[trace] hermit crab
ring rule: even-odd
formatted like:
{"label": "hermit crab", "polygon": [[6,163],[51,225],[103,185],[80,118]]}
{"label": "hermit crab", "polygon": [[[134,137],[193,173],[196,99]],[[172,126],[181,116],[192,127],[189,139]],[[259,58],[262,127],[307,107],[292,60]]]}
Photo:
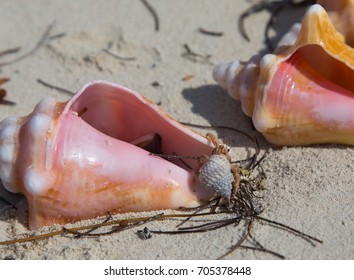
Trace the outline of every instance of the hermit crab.
{"label": "hermit crab", "polygon": [[220,140],[216,138],[215,134],[208,133],[207,138],[213,143],[215,147],[213,151],[211,156],[203,155],[199,160],[200,167],[199,167],[197,172],[200,183],[208,189],[212,190],[216,194],[214,195],[220,196],[222,200],[224,200],[227,205],[230,205],[238,190],[240,182],[240,169],[238,165],[232,163],[231,158],[229,154],[231,148],[226,145]]}

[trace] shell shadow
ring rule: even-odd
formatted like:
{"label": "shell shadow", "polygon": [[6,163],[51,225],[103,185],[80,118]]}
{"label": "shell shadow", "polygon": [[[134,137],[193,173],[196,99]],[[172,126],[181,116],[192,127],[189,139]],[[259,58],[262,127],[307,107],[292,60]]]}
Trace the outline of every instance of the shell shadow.
{"label": "shell shadow", "polygon": [[[184,98],[192,103],[192,112],[206,119],[211,126],[225,126],[235,128],[244,132],[258,139],[263,138],[255,129],[250,118],[245,115],[242,111],[240,102],[232,99],[226,92],[226,91],[219,86],[215,85],[205,85],[197,88],[187,88],[182,91]],[[241,147],[254,147],[254,143],[248,138],[240,133],[224,129],[217,128],[216,131],[220,138],[232,139],[232,146]],[[189,122],[185,120],[181,120],[179,121]]]}
{"label": "shell shadow", "polygon": [[273,23],[269,29],[270,33],[268,39],[266,34],[267,30],[265,26],[264,33],[263,31],[265,48],[261,49],[258,53],[262,56],[268,53],[272,53],[277,44],[280,40],[290,29],[294,23],[301,23],[303,17],[306,11],[310,6],[310,1],[304,1],[303,4],[294,5],[284,1],[282,7],[281,5],[269,8],[265,7],[264,9],[269,11],[271,13],[275,12],[278,9],[276,16]]}
{"label": "shell shadow", "polygon": [[27,227],[27,205],[26,198],[21,194],[15,194],[8,191],[3,187],[1,180],[0,181],[0,221],[16,220],[24,226]]}

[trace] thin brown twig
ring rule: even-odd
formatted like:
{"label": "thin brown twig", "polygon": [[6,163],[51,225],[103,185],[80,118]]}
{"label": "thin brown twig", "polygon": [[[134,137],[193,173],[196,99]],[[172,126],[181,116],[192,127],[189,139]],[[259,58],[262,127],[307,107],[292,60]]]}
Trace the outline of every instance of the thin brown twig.
{"label": "thin brown twig", "polygon": [[285,258],[286,257],[282,255],[273,251],[262,247],[263,248],[249,246],[245,245],[239,245],[238,248],[246,249],[255,251],[259,251],[265,253],[267,253],[279,258],[280,259],[284,260]]}
{"label": "thin brown twig", "polygon": [[316,2],[313,0],[309,0],[295,1],[291,0],[283,1],[284,0],[276,1],[269,1],[263,0],[253,5],[243,12],[238,19],[238,28],[241,35],[246,41],[250,42],[250,39],[245,28],[244,24],[244,20],[248,17],[255,13],[262,12],[260,11],[266,10],[270,11],[271,15],[269,19],[266,24],[266,27],[264,32],[265,36],[265,42],[269,50],[271,51],[275,50],[269,37],[269,31],[276,21],[276,17],[279,12],[286,7],[290,7],[294,8],[299,7],[306,5],[311,5]]}
{"label": "thin brown twig", "polygon": [[[111,220],[107,222],[103,222],[96,224],[76,227],[70,228],[63,228],[59,230],[43,234],[31,236],[15,239],[4,241],[0,241],[0,245],[9,245],[13,244],[29,242],[33,241],[46,239],[52,237],[64,234],[68,230],[76,232],[84,230],[88,230],[92,228],[96,228],[115,225],[119,225],[123,221],[130,223],[139,222],[147,220],[151,220],[152,217],[156,217],[157,215],[153,216],[149,216],[120,220]],[[190,216],[190,214],[169,214],[165,215],[161,213],[156,220],[160,220],[172,218],[185,218]],[[193,216],[203,216],[210,215],[210,213],[198,213]]]}
{"label": "thin brown twig", "polygon": [[67,33],[62,32],[64,33],[61,33],[49,36],[48,40],[49,38],[49,40],[53,40],[61,38],[67,35],[65,34]]}
{"label": "thin brown twig", "polygon": [[0,52],[0,56],[4,56],[5,55],[14,53],[18,52],[21,48],[22,47],[14,47],[16,48],[12,48],[4,50]]}
{"label": "thin brown twig", "polygon": [[[294,233],[307,240],[309,239],[310,240],[315,241],[319,243],[323,243],[323,241],[317,238],[310,235],[304,233],[291,227],[286,225],[279,222],[274,221],[263,217],[258,216],[254,217],[259,220],[264,221],[270,224],[278,227],[281,229],[286,230],[290,232]],[[312,242],[311,244],[313,244]]]}
{"label": "thin brown twig", "polygon": [[218,260],[225,258],[227,256],[235,251],[239,246],[243,244],[243,243],[247,238],[248,236],[253,223],[251,222],[253,221],[251,218],[250,220],[246,220],[247,226],[245,232],[242,237],[238,240],[236,244],[232,246],[229,250],[218,258]]}
{"label": "thin brown twig", "polygon": [[[77,231],[72,229],[64,228],[65,232],[67,232],[75,235],[75,237],[87,236],[88,237],[94,237],[108,235],[128,229],[143,225],[144,224],[158,219],[163,216],[163,214],[160,214],[147,218],[143,220],[138,220],[134,222],[129,222],[129,220],[122,220],[115,226],[111,228],[111,230],[104,232],[96,233],[92,233],[92,230],[93,231],[101,227],[102,226],[97,226],[90,229],[84,232]],[[112,217],[108,217],[103,223],[107,223],[110,219]]]}
{"label": "thin brown twig", "polygon": [[[99,226],[93,226],[93,227],[89,229],[84,232],[74,231],[70,229],[63,227],[64,230],[71,233],[77,235],[73,237],[80,237],[91,233],[97,229],[101,227]],[[107,218],[101,223],[105,223],[112,219],[112,216],[109,211]]]}
{"label": "thin brown twig", "polygon": [[182,54],[182,58],[183,57],[194,62],[199,62],[208,63],[212,63],[208,60],[211,58],[211,55],[208,54],[206,55],[199,54],[191,50],[191,49],[188,44],[184,44],[183,46],[186,51],[186,52]]}
{"label": "thin brown twig", "polygon": [[107,49],[102,49],[102,51],[111,56],[115,58],[120,60],[131,61],[136,60],[136,57],[122,57],[118,55],[113,53]]}
{"label": "thin brown twig", "polygon": [[35,53],[41,46],[45,44],[49,37],[50,32],[54,24],[54,22],[48,26],[38,42],[37,43],[30,51],[12,60],[7,61],[3,62],[0,63],[0,67],[7,65],[12,64],[21,60]]}
{"label": "thin brown twig", "polygon": [[69,90],[53,85],[50,84],[38,78],[37,81],[39,83],[51,89],[54,89],[59,91],[70,95],[74,95],[75,93]]}
{"label": "thin brown twig", "polygon": [[[212,200],[207,204],[203,205],[192,208],[188,208],[180,207],[179,210],[182,211],[194,211],[193,214],[196,214],[211,207],[212,206],[214,206],[218,203],[218,198]],[[184,224],[190,220],[194,217],[192,214],[191,216],[187,218],[180,223],[176,226],[178,228],[182,226]],[[214,205],[213,204],[213,203],[217,203]]]}
{"label": "thin brown twig", "polygon": [[141,0],[141,1],[151,14],[153,17],[155,25],[155,31],[159,31],[159,19],[157,13],[153,7],[146,1],[148,0]]}
{"label": "thin brown twig", "polygon": [[15,102],[1,98],[0,99],[0,105],[2,105],[15,106],[16,104]]}
{"label": "thin brown twig", "polygon": [[[7,100],[4,99],[7,93],[5,89],[1,88],[0,89],[0,105],[8,105],[12,106],[16,105],[16,103],[11,101]],[[0,85],[4,84],[5,83],[11,79],[5,77],[4,78],[0,78]]]}
{"label": "thin brown twig", "polygon": [[223,35],[224,33],[225,32],[221,32],[211,31],[207,30],[201,27],[199,27],[198,30],[201,33],[207,35],[219,37]]}

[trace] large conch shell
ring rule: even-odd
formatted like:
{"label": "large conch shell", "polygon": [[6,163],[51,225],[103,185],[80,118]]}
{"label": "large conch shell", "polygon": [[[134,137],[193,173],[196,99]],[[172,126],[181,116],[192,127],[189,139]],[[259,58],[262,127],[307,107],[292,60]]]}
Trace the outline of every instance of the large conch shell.
{"label": "large conch shell", "polygon": [[255,56],[245,63],[238,61],[220,64],[215,67],[213,73],[214,79],[234,98],[241,101],[243,112],[251,117],[257,130],[261,132],[269,142],[279,145],[297,145],[321,143],[340,143],[354,145],[354,50],[344,43],[343,36],[335,30],[324,9],[318,4],[310,7],[304,17],[298,37],[294,45],[290,46],[281,46],[277,48],[274,54],[268,54],[263,57]]}
{"label": "large conch shell", "polygon": [[[2,183],[9,191],[22,193],[27,197],[29,213],[29,227],[33,229],[56,223],[63,223],[114,213],[143,211],[197,206],[209,199],[213,195],[200,186],[193,173],[182,161],[176,159],[174,163],[153,155],[141,148],[154,143],[153,138],[161,139],[161,152],[166,154],[193,155],[211,154],[213,148],[206,138],[199,135],[171,118],[156,105],[136,93],[121,86],[102,81],[95,81],[84,85],[73,98],[64,103],[57,103],[51,98],[47,98],[38,103],[33,112],[25,117],[10,117],[0,122],[0,176]],[[186,160],[192,168],[196,168],[198,161]]]}

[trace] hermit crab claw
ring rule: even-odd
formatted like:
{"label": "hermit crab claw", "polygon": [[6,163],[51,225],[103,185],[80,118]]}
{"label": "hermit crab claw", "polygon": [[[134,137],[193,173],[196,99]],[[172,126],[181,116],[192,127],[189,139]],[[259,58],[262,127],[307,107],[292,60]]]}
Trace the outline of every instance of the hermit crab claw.
{"label": "hermit crab claw", "polygon": [[132,212],[198,206],[213,195],[203,188],[195,178],[194,171],[198,163],[196,160],[183,160],[175,159],[168,161],[149,152],[155,152],[167,154],[188,155],[210,155],[213,149],[207,139],[194,132],[171,118],[156,105],[135,92],[121,86],[104,81],[94,81],[85,85],[66,103],[56,103],[51,97],[40,101],[31,114],[25,117],[10,117],[0,122],[0,178],[5,188],[12,192],[20,192],[27,197],[29,212],[29,227],[33,229],[57,223],[64,223],[104,215],[108,212],[113,213]]}

